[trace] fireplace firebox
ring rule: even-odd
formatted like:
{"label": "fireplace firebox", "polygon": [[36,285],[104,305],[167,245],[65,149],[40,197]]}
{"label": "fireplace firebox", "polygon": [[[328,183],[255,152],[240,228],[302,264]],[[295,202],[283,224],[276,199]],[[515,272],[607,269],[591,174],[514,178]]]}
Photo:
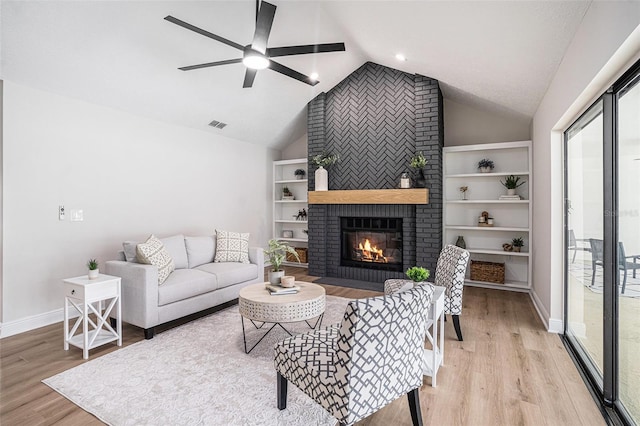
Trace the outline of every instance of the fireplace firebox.
{"label": "fireplace firebox", "polygon": [[403,271],[402,246],[402,218],[341,217],[340,221],[341,227],[341,266],[346,266],[393,271]]}

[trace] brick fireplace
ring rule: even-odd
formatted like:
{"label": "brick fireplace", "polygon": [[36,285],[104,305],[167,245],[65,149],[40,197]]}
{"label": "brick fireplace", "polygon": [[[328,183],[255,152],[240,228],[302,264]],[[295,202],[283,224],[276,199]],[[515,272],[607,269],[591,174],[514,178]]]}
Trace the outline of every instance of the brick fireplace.
{"label": "brick fireplace", "polygon": [[[384,279],[404,277],[403,271],[414,265],[424,266],[434,271],[442,243],[442,166],[443,122],[442,97],[438,81],[421,75],[413,75],[372,63],[366,63],[327,93],[320,94],[308,104],[308,151],[309,159],[323,151],[340,154],[340,161],[329,169],[329,190],[380,189],[397,188],[401,174],[410,171],[409,162],[414,153],[422,151],[428,161],[425,175],[429,192],[429,204],[309,204],[309,273],[316,276],[365,281],[379,283],[381,291]],[[355,263],[345,260],[345,236],[340,230],[346,219],[361,219],[360,223],[379,225],[392,223],[401,229],[395,238],[384,242],[383,256],[394,259],[395,267],[371,261],[358,262],[357,257],[363,255],[359,248],[353,249],[348,256],[356,257]],[[309,190],[314,191],[314,169],[310,160],[309,179]]]}

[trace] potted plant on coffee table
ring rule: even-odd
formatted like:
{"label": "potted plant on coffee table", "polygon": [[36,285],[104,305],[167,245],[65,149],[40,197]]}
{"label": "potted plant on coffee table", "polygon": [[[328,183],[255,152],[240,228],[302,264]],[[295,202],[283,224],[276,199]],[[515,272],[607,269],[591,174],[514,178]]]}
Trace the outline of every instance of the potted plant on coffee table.
{"label": "potted plant on coffee table", "polygon": [[275,285],[280,284],[281,277],[284,276],[284,270],[280,268],[286,258],[287,252],[292,255],[300,262],[299,256],[293,247],[292,247],[285,241],[280,241],[276,239],[272,239],[268,241],[269,248],[263,251],[268,258],[271,265],[271,269],[268,275],[270,283]]}

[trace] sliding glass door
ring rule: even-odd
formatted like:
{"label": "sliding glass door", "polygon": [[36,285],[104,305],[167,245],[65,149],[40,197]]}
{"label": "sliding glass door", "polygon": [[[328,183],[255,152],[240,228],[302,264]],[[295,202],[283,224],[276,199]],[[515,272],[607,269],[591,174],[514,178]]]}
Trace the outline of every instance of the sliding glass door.
{"label": "sliding glass door", "polygon": [[565,340],[577,359],[606,412],[629,424],[640,424],[640,83],[640,62],[626,73],[565,132]]}
{"label": "sliding glass door", "polygon": [[603,119],[602,109],[603,102],[599,101],[586,112],[566,133],[566,195],[568,236],[567,255],[568,262],[567,279],[567,326],[566,335],[580,352],[602,388],[603,356],[603,269],[602,260],[598,253],[602,253],[603,229]]}
{"label": "sliding glass door", "polygon": [[618,297],[618,333],[619,399],[636,423],[640,423],[640,86],[635,79],[635,84],[627,85],[620,93],[618,99],[618,152],[617,159],[618,171],[617,175],[618,189],[618,239],[620,279]]}

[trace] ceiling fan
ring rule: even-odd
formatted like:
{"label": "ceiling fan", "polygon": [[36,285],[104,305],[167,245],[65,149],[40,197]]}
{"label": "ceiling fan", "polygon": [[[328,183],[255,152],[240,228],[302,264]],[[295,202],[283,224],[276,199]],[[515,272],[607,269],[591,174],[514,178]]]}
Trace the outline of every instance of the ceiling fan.
{"label": "ceiling fan", "polygon": [[264,1],[256,0],[256,26],[253,39],[250,45],[244,46],[195,26],[169,15],[164,18],[165,20],[235,48],[243,52],[243,58],[231,59],[182,67],[178,68],[184,71],[238,63],[243,63],[246,68],[243,89],[252,87],[257,71],[267,68],[307,84],[314,86],[318,81],[270,59],[275,57],[330,52],[345,51],[345,44],[341,42],[268,48],[267,44],[275,14],[276,6]]}

